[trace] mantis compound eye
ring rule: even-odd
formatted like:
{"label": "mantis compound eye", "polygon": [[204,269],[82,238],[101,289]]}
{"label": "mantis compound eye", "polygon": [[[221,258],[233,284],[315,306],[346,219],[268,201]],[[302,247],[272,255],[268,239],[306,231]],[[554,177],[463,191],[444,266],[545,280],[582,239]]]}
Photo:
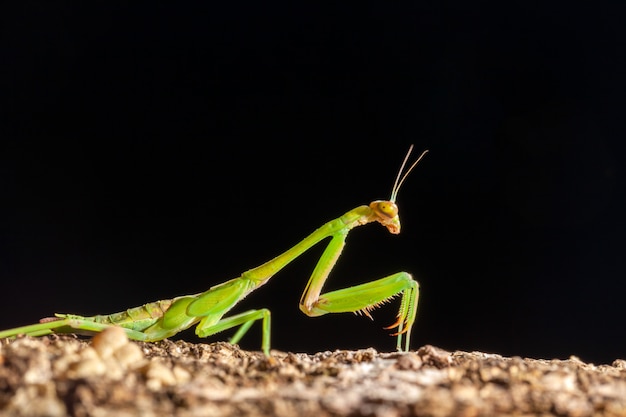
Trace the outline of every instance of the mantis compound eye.
{"label": "mantis compound eye", "polygon": [[390,201],[377,201],[375,210],[386,217],[391,218],[393,218],[397,216],[398,212],[398,208],[396,204]]}

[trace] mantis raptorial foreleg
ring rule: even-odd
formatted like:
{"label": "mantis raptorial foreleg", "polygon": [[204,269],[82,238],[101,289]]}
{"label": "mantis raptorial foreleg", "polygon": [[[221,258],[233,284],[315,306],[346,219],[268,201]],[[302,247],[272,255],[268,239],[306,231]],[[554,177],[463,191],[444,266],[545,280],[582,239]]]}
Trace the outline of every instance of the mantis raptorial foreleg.
{"label": "mantis raptorial foreleg", "polygon": [[376,221],[386,227],[391,234],[400,233],[400,223],[397,206],[395,202],[399,189],[407,176],[427,152],[423,152],[403,175],[404,168],[412,150],[412,145],[404,160],[397,177],[389,200],[376,200],[366,206],[360,206],[325,224],[297,244],[280,255],[264,264],[245,272],[239,277],[215,286],[202,293],[154,302],[113,314],[86,317],[67,314],[56,314],[54,318],[42,319],[40,323],[0,331],[0,338],[11,337],[22,334],[40,336],[55,332],[96,333],[112,326],[121,326],[130,339],[145,341],[162,340],[196,324],[196,335],[206,337],[231,328],[239,327],[230,341],[235,344],[242,338],[256,320],[262,320],[262,351],[269,356],[270,346],[270,313],[268,309],[252,310],[227,317],[223,316],[248,294],[266,283],[273,275],[313,246],[325,239],[331,238],[316,265],[300,300],[300,309],[309,316],[318,316],[330,313],[354,312],[363,314],[371,318],[370,311],[396,296],[401,295],[400,307],[397,321],[386,329],[397,328],[397,349],[409,350],[410,334],[416,315],[419,293],[419,285],[408,272],[399,272],[374,281],[322,294],[323,286],[340,255],[349,231],[355,227]]}

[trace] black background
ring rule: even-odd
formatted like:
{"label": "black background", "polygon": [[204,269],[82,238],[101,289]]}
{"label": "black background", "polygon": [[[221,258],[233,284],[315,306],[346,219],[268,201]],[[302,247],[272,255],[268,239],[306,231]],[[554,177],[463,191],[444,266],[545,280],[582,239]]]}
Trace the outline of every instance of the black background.
{"label": "black background", "polygon": [[[0,11],[0,135],[0,219],[1,329],[29,323],[55,312],[90,314],[114,312],[150,301],[199,292],[273,258],[325,222],[358,205],[389,196],[394,177],[409,144],[431,151],[405,184],[398,199],[403,225],[402,235],[392,236],[377,224],[353,230],[326,288],[333,289],[375,279],[402,269],[413,273],[423,289],[412,347],[431,344],[447,348],[546,358],[575,356],[602,363],[625,356],[626,283],[624,193],[626,38],[623,7],[594,5],[481,2],[367,2],[337,4],[244,2],[189,4],[90,2],[18,2]],[[237,311],[265,306],[273,312],[273,348],[303,352],[368,347],[392,351],[396,342],[381,328],[394,320],[398,302],[374,311],[375,322],[349,314],[307,318],[297,308],[300,294],[321,252],[321,245],[297,260],[238,306]],[[247,349],[260,349],[259,325],[240,344]],[[182,336],[193,341],[192,330]]]}

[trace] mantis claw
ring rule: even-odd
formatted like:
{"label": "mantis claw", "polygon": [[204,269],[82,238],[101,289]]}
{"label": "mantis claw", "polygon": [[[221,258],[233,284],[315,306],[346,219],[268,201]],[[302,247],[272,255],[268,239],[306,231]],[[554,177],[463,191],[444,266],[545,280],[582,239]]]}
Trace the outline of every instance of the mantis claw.
{"label": "mantis claw", "polygon": [[398,320],[398,321],[389,326],[383,327],[386,330],[392,329],[397,327],[400,328],[402,324],[403,328],[397,332],[393,333],[390,333],[390,336],[397,336],[408,333],[409,328],[408,323],[405,321]]}

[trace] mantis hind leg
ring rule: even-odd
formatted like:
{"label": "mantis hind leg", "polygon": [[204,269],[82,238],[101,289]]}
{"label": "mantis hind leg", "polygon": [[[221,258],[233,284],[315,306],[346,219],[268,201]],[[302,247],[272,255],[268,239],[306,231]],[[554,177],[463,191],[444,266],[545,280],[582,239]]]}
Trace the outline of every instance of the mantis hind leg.
{"label": "mantis hind leg", "polygon": [[[269,357],[271,316],[269,309],[263,309],[259,310],[252,310],[222,319],[212,324],[208,324],[206,320],[201,320],[196,329],[196,334],[200,337],[206,337],[234,327],[241,326],[230,340],[233,344],[238,343],[255,321],[262,320],[262,350]],[[39,323],[15,328],[0,332],[0,339],[22,335],[33,336],[42,336],[57,333],[74,333],[92,335],[115,325],[96,322],[79,316],[73,316],[69,318],[51,318]],[[117,325],[122,328],[130,339],[141,341],[147,341],[160,340],[167,337],[160,334],[156,336],[152,333],[147,333]]]}
{"label": "mantis hind leg", "polygon": [[[35,324],[15,328],[0,332],[0,338],[12,337],[20,335],[35,336],[42,336],[57,333],[83,333],[87,335],[91,335],[101,332],[107,328],[115,326],[111,324],[105,324],[96,322],[82,318],[73,317],[62,319],[51,319]],[[118,326],[123,328],[129,338],[135,340],[145,340],[146,336],[144,333],[134,330]]]}
{"label": "mantis hind leg", "polygon": [[4,338],[13,337],[20,335],[37,336],[41,336],[53,333],[53,329],[58,329],[62,328],[67,325],[66,320],[55,320],[53,321],[45,322],[29,325],[14,328],[6,330],[0,332],[0,338]]}
{"label": "mantis hind leg", "polygon": [[206,323],[204,319],[200,321],[196,329],[196,334],[200,337],[206,337],[234,327],[240,326],[236,333],[230,338],[230,343],[235,344],[239,342],[255,321],[262,320],[262,349],[265,355],[269,356],[270,345],[271,319],[271,312],[267,309],[261,309],[257,310],[251,310],[219,320],[218,322],[211,324]]}

